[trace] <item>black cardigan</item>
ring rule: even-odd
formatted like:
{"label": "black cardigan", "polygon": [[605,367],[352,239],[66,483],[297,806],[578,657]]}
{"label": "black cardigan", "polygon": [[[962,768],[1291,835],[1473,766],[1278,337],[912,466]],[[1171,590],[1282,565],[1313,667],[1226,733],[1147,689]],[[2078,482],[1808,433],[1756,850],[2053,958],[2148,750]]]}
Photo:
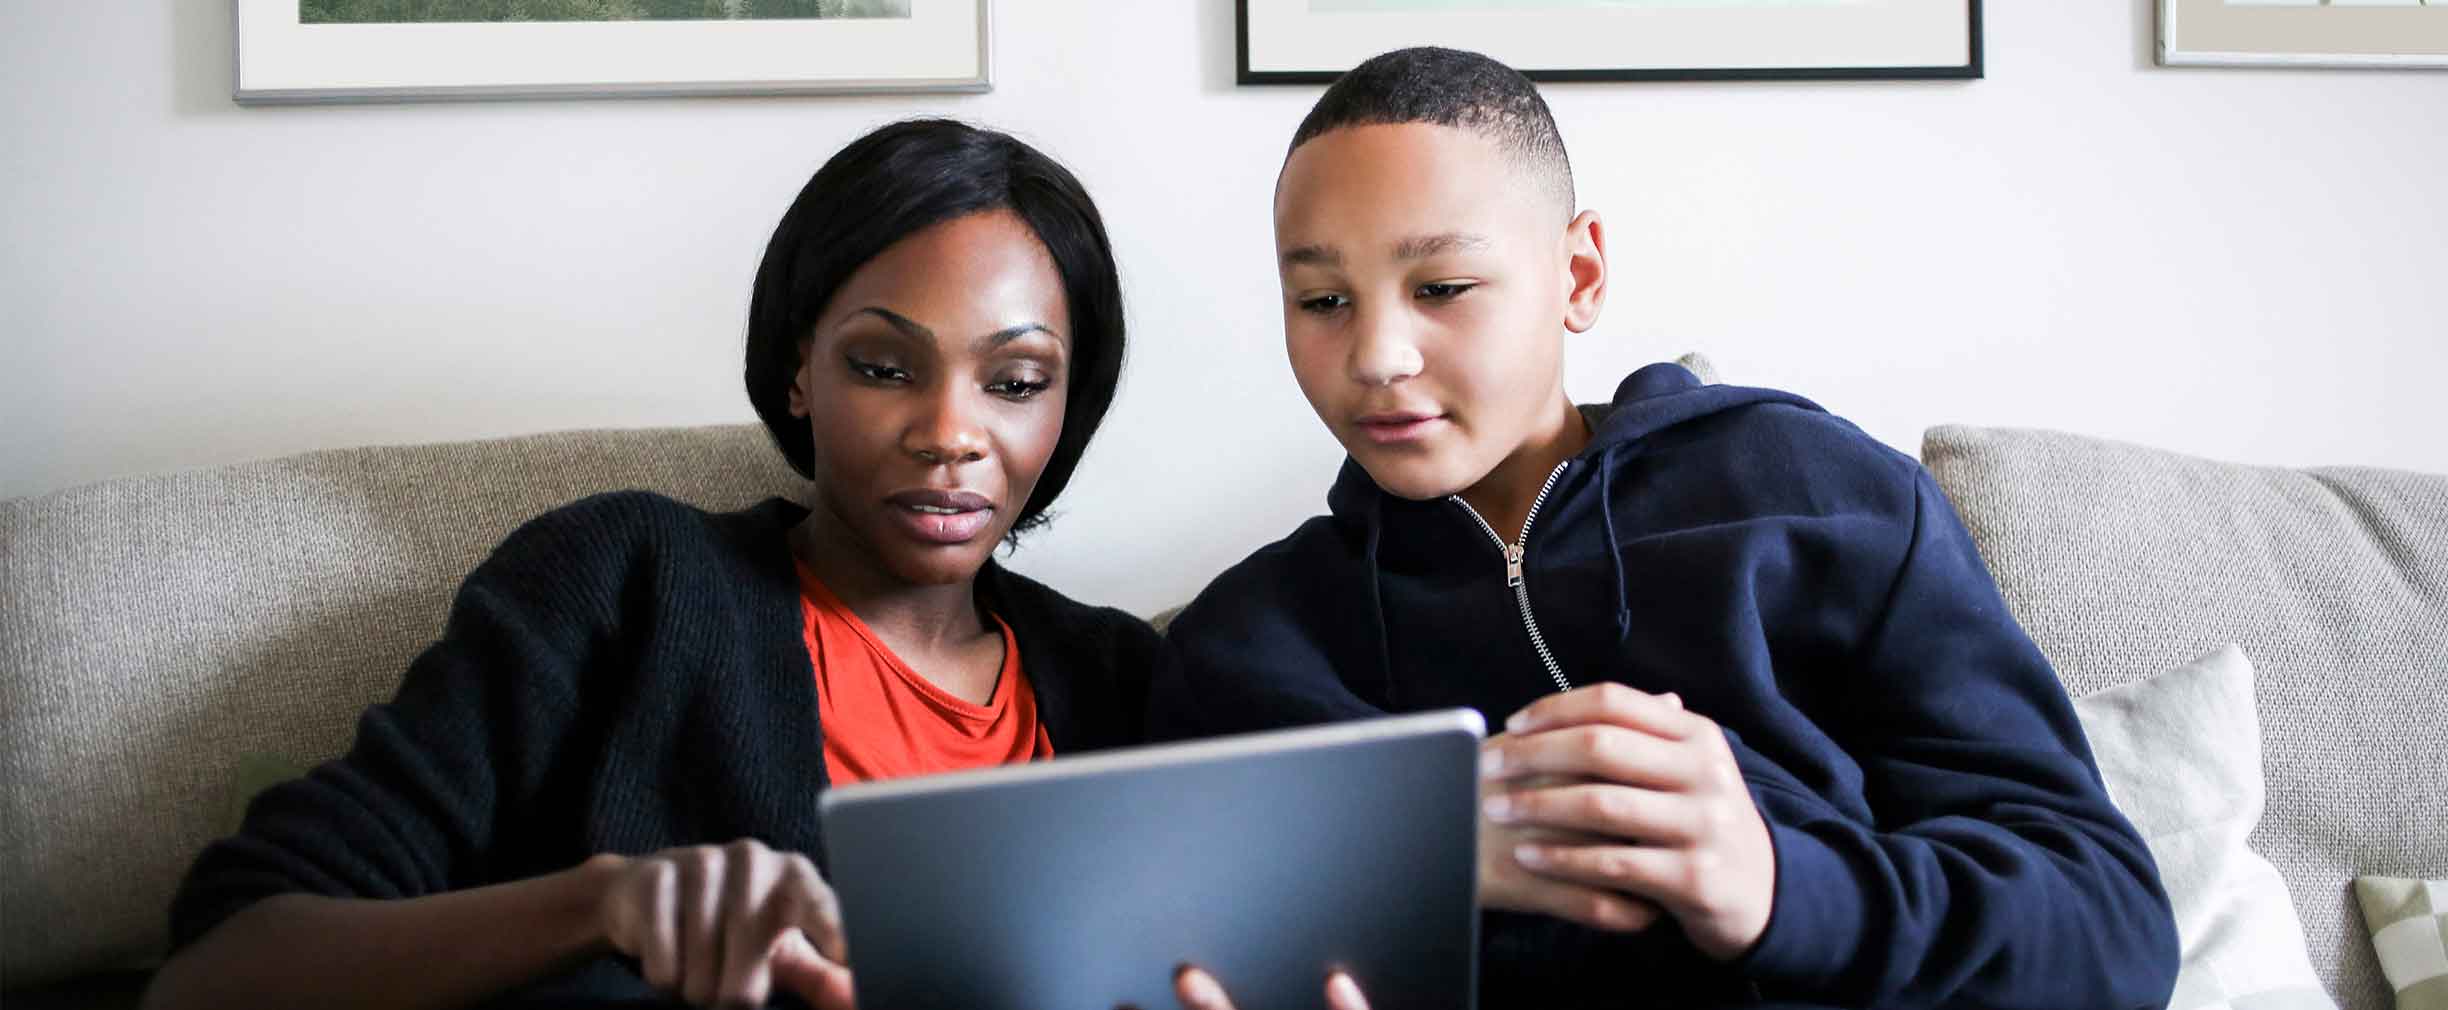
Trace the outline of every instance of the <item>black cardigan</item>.
{"label": "black cardigan", "polygon": [[[597,852],[633,854],[748,837],[823,861],[817,796],[827,783],[813,680],[786,533],[807,511],[777,498],[738,513],[711,514],[644,491],[591,497],[527,522],[501,545],[460,587],[442,638],[413,661],[394,700],[368,709],[348,754],[265,792],[252,803],[239,833],[208,846],[191,869],[171,907],[173,949],[182,948],[251,902],[285,892],[405,899],[569,869]],[[1086,607],[990,562],[978,576],[980,602],[1011,625],[1049,738],[1058,755],[1140,742],[1149,674],[1166,647],[1149,625],[1117,609]],[[648,996],[635,975],[606,959],[536,991],[536,995]]]}

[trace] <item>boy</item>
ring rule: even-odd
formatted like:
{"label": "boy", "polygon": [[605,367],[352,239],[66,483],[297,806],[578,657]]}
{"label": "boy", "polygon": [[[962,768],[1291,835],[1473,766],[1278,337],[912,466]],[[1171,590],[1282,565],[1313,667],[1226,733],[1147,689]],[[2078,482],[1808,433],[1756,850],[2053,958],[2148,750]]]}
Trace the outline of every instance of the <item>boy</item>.
{"label": "boy", "polygon": [[1798,396],[1702,383],[1677,365],[1650,365],[1622,381],[1610,405],[1576,410],[1562,391],[1561,336],[1594,326],[1606,293],[1606,233],[1596,213],[1575,211],[1570,166],[1546,106],[1524,77],[1477,54],[1413,48],[1370,59],[1328,89],[1296,133],[1279,180],[1274,209],[1289,357],[1304,394],[1350,455],[1320,516],[1226,572],[1170,626],[1183,663],[1156,684],[1159,732],[1220,733],[1450,706],[1473,706],[1504,731],[1485,747],[1480,862],[1483,1006],[2160,1007],[2173,988],[2177,938],[2151,857],[2106,796],[2069,703],[2044,659],[2012,619],[1950,506],[1922,468]]}

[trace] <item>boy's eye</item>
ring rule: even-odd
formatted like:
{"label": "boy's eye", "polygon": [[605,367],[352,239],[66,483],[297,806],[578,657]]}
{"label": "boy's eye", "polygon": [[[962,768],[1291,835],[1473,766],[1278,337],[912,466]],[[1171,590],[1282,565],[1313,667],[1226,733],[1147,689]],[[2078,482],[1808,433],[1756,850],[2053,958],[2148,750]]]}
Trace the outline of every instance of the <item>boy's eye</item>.
{"label": "boy's eye", "polygon": [[1428,300],[1448,300],[1460,295],[1476,286],[1475,284],[1452,282],[1438,282],[1420,285],[1416,291],[1417,297]]}
{"label": "boy's eye", "polygon": [[1313,314],[1328,314],[1345,307],[1349,304],[1348,299],[1338,294],[1325,294],[1300,299],[1295,303],[1301,311]]}
{"label": "boy's eye", "polygon": [[847,360],[850,368],[864,379],[877,382],[907,382],[911,376],[904,369],[891,365],[866,362],[853,358]]}
{"label": "boy's eye", "polygon": [[997,382],[986,387],[989,392],[1014,400],[1028,400],[1049,389],[1052,383],[1046,380],[1027,380],[1012,379]]}

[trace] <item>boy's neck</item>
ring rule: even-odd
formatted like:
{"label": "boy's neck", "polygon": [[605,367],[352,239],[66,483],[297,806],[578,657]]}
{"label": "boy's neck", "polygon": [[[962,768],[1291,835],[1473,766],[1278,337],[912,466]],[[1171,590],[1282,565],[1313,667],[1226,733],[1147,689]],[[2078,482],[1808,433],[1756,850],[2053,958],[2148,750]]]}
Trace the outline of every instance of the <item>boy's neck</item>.
{"label": "boy's neck", "polygon": [[1476,484],[1460,492],[1460,497],[1509,544],[1520,543],[1532,507],[1555,466],[1586,448],[1592,433],[1580,412],[1566,396],[1559,395],[1546,419],[1504,460]]}

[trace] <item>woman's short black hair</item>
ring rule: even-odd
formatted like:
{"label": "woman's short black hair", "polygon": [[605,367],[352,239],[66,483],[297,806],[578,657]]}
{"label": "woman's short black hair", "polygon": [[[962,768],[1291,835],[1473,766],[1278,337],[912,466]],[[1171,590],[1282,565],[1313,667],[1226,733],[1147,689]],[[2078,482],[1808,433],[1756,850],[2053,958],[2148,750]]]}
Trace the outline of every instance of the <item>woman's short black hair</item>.
{"label": "woman's short black hair", "polygon": [[1046,508],[1061,493],[1114,398],[1124,353],[1125,333],[1120,284],[1111,245],[1095,203],[1070,171],[1029,145],[1003,133],[944,119],[911,119],[883,126],[842,148],[815,173],[777,225],[756,276],[747,327],[745,381],[750,400],[788,462],[801,474],[813,478],[812,437],[806,423],[788,411],[788,392],[815,323],[834,293],[857,269],[898,241],[929,226],[985,211],[1010,210],[1025,222],[1048,250],[1065,287],[1071,347],[1064,425],[1047,465],[1011,529],[1015,534],[1043,524]]}

